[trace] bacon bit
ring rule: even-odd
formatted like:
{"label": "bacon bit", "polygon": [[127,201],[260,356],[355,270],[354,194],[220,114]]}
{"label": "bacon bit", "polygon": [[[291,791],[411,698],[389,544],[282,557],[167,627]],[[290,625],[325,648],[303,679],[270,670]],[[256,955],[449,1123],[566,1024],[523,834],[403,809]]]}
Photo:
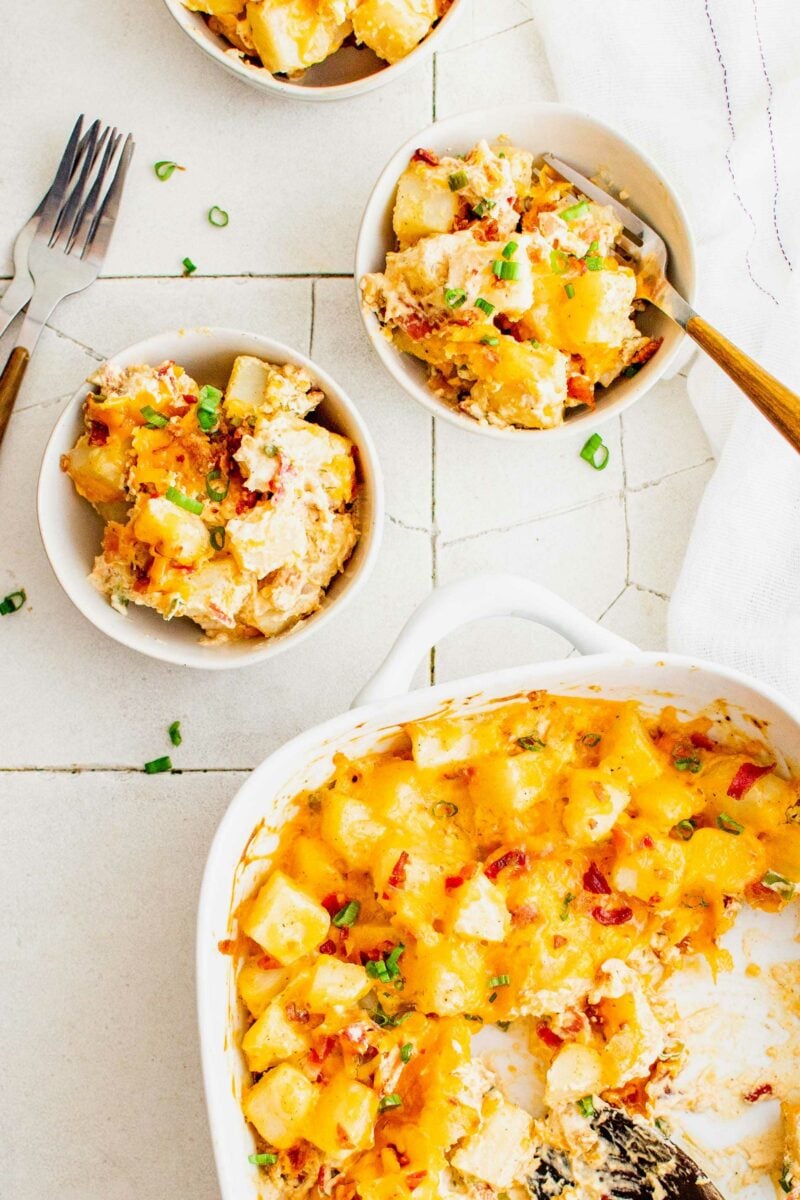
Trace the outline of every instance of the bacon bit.
{"label": "bacon bit", "polygon": [[517,868],[517,873],[524,871],[528,866],[528,859],[526,853],[519,849],[513,849],[506,852],[496,859],[484,869],[485,876],[492,881],[496,879],[499,873],[508,867],[513,866]]}
{"label": "bacon bit", "polygon": [[654,847],[654,843],[653,838],[649,835],[645,835],[641,840],[641,848],[651,849]]}
{"label": "bacon bit", "polygon": [[547,1025],[544,1024],[537,1027],[536,1032],[541,1041],[550,1048],[555,1049],[559,1048],[563,1043],[564,1039],[557,1034]]}
{"label": "bacon bit", "polygon": [[444,886],[446,891],[451,891],[461,887],[464,883],[463,877],[459,875],[452,876],[445,877]]}
{"label": "bacon bit", "polygon": [[298,1145],[290,1148],[287,1152],[288,1159],[295,1172],[305,1159],[305,1150],[303,1146]]}
{"label": "bacon bit", "polygon": [[309,1057],[312,1062],[318,1065],[324,1062],[332,1052],[336,1045],[336,1038],[332,1036],[325,1036],[318,1045],[312,1048],[309,1053]]}
{"label": "bacon bit", "polygon": [[426,320],[415,315],[411,315],[403,320],[402,325],[408,335],[414,340],[420,340],[431,333],[433,329],[433,325]]}
{"label": "bacon bit", "polygon": [[366,1053],[369,1046],[367,1035],[369,1031],[369,1026],[356,1022],[345,1027],[339,1035],[362,1053]]}
{"label": "bacon bit", "polygon": [[728,788],[726,794],[732,798],[739,799],[750,789],[757,780],[774,769],[775,763],[764,766],[759,766],[753,763],[744,763],[739,767]]}
{"label": "bacon bit", "polygon": [[584,376],[571,376],[567,382],[567,391],[569,397],[579,402],[590,406],[594,406],[595,400],[594,386]]}
{"label": "bacon bit", "polygon": [[309,1022],[309,1012],[298,1008],[294,1002],[289,1002],[286,1006],[285,1010],[287,1019],[296,1023],[305,1024]]}
{"label": "bacon bit", "polygon": [[414,152],[410,161],[415,162],[420,161],[432,166],[437,166],[440,161],[439,157],[432,150],[424,148],[417,148]]}
{"label": "bacon bit", "polygon": [[517,342],[521,343],[527,340],[522,328],[521,323],[511,320],[501,313],[497,315],[494,321],[496,327],[505,333],[513,337]]}
{"label": "bacon bit", "polygon": [[174,364],[174,360],[168,360],[159,367],[156,371],[157,376],[162,377],[166,375]]}
{"label": "bacon bit", "polygon": [[624,924],[631,920],[633,916],[633,912],[629,907],[625,906],[617,909],[605,910],[597,906],[591,910],[592,917],[599,923],[606,926],[612,926]]}
{"label": "bacon bit", "polygon": [[478,872],[478,863],[472,862],[461,868],[460,873],[464,880],[467,881],[475,877]]}
{"label": "bacon bit", "polygon": [[262,493],[243,489],[237,501],[235,509],[237,516],[252,509],[259,501],[262,497]]}
{"label": "bacon bit", "polygon": [[272,957],[268,955],[261,955],[256,962],[257,967],[264,970],[269,970],[278,968],[280,964]]}
{"label": "bacon bit", "polygon": [[765,1083],[758,1086],[753,1090],[744,1096],[744,1100],[749,1103],[754,1103],[764,1096],[773,1094],[772,1084]]}
{"label": "bacon bit", "polygon": [[663,341],[663,338],[652,339],[638,350],[630,361],[629,365],[638,364],[644,364],[652,358],[659,349]]}
{"label": "bacon bit", "polygon": [[387,885],[398,889],[404,887],[406,882],[406,867],[409,860],[408,852],[402,851],[390,874]]}
{"label": "bacon bit", "polygon": [[182,398],[185,403],[189,405],[198,403],[198,398],[191,394],[185,393],[187,394],[182,394]]}
{"label": "bacon bit", "polygon": [[94,420],[89,421],[90,429],[88,439],[88,443],[93,446],[101,446],[107,443],[109,435],[109,430],[107,426],[101,422]]}
{"label": "bacon bit", "polygon": [[717,747],[715,743],[704,733],[696,732],[691,734],[690,739],[692,746],[709,751],[714,751]]}
{"label": "bacon bit", "polygon": [[553,945],[554,949],[559,949],[567,944],[567,938],[561,935],[553,935]]}
{"label": "bacon bit", "polygon": [[344,894],[332,893],[324,897],[321,901],[322,906],[327,910],[331,918],[348,902]]}
{"label": "bacon bit", "polygon": [[596,863],[592,861],[583,876],[582,884],[584,890],[590,893],[598,895],[612,895],[612,890],[603,874],[600,870]]}
{"label": "bacon bit", "polygon": [[334,955],[337,949],[336,943],[332,939],[328,939],[319,946],[319,954]]}
{"label": "bacon bit", "polygon": [[225,939],[218,942],[218,949],[222,954],[231,955],[235,953],[237,946],[236,941],[231,939]]}
{"label": "bacon bit", "polygon": [[426,1170],[422,1170],[406,1175],[406,1181],[407,1185],[412,1192],[427,1176],[428,1172]]}
{"label": "bacon bit", "polygon": [[511,913],[512,924],[515,928],[524,927],[534,923],[540,919],[540,914],[538,909],[532,904],[524,904]]}
{"label": "bacon bit", "polygon": [[379,1052],[377,1046],[368,1046],[360,1055],[360,1060],[363,1065],[371,1061],[377,1056]]}

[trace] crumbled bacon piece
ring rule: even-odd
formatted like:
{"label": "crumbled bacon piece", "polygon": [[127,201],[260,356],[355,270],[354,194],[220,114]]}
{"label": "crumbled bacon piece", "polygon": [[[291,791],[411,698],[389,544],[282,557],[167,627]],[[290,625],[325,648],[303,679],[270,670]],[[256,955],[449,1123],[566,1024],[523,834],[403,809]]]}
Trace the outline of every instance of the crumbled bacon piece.
{"label": "crumbled bacon piece", "polygon": [[464,878],[460,875],[455,875],[445,877],[444,886],[446,891],[451,891],[461,887],[464,883]]}
{"label": "crumbled bacon piece", "polygon": [[591,911],[591,915],[598,923],[608,926],[620,925],[626,923],[632,919],[633,915],[633,910],[626,906],[615,909],[606,910],[596,906]]}
{"label": "crumbled bacon piece", "polygon": [[409,858],[409,854],[403,850],[400,855],[392,870],[388,879],[388,886],[400,889],[405,886],[406,880],[406,869]]}
{"label": "crumbled bacon piece", "polygon": [[568,379],[567,386],[568,396],[582,404],[593,406],[595,402],[595,397],[594,386],[590,383],[588,379],[582,376],[573,376]]}
{"label": "crumbled bacon piece", "polygon": [[663,338],[651,339],[635,353],[629,365],[639,364],[640,365],[646,363],[658,350],[663,342]]}
{"label": "crumbled bacon piece", "polygon": [[432,166],[438,166],[440,159],[432,150],[424,148],[417,148],[414,152],[411,158],[412,162],[420,161]]}
{"label": "crumbled bacon piece", "polygon": [[235,509],[237,516],[254,508],[261,498],[261,493],[255,491],[251,491],[243,488],[237,501]]}
{"label": "crumbled bacon piece", "polygon": [[335,954],[337,949],[336,943],[331,939],[326,939],[319,947],[319,954],[331,955]]}
{"label": "crumbled bacon piece", "polygon": [[511,913],[512,924],[515,928],[524,927],[534,923],[540,919],[540,913],[535,905],[529,903],[522,905]]}
{"label": "crumbled bacon piece", "polygon": [[491,880],[495,880],[500,872],[505,869],[512,866],[516,868],[518,873],[526,869],[528,865],[528,859],[526,854],[523,850],[517,849],[511,849],[500,856],[487,866],[484,871],[485,876]]}
{"label": "crumbled bacon piece", "polygon": [[331,918],[347,903],[344,894],[332,893],[325,896],[321,901],[322,906],[327,910]]}
{"label": "crumbled bacon piece", "polygon": [[750,789],[757,780],[774,769],[775,763],[764,766],[759,766],[753,763],[744,763],[739,767],[728,788],[726,794],[732,798],[739,799]]}
{"label": "crumbled bacon piece", "polygon": [[537,1027],[536,1032],[541,1041],[550,1048],[555,1049],[559,1048],[563,1043],[564,1039],[557,1034],[546,1024],[542,1024]]}
{"label": "crumbled bacon piece", "polygon": [[423,318],[412,314],[403,320],[401,324],[408,336],[415,340],[420,340],[428,335],[432,332],[433,328],[432,324]]}
{"label": "crumbled bacon piece", "polygon": [[645,835],[641,840],[641,848],[651,849],[654,847],[654,843],[653,838],[649,835]]}
{"label": "crumbled bacon piece", "polygon": [[187,393],[181,395],[183,400],[187,405],[196,404],[198,400],[197,396]]}
{"label": "crumbled bacon piece", "polygon": [[265,954],[258,958],[256,964],[260,969],[267,970],[275,969],[279,967],[277,960],[270,956]]}
{"label": "crumbled bacon piece", "polygon": [[332,1036],[324,1036],[319,1043],[310,1050],[309,1055],[310,1060],[316,1064],[321,1064],[332,1052],[336,1044],[336,1038]]}
{"label": "crumbled bacon piece", "polygon": [[501,313],[495,317],[494,323],[498,329],[514,338],[517,342],[521,343],[527,340],[523,329],[520,322],[513,321]]}
{"label": "crumbled bacon piece", "polygon": [[427,1176],[428,1172],[425,1170],[421,1170],[407,1175],[405,1180],[410,1191],[413,1191]]}
{"label": "crumbled bacon piece", "polygon": [[89,423],[90,428],[88,438],[88,443],[93,446],[102,446],[107,443],[109,435],[109,430],[107,426],[101,422],[92,419]]}
{"label": "crumbled bacon piece", "polygon": [[561,935],[553,935],[553,945],[554,949],[559,949],[567,944],[567,938]]}
{"label": "crumbled bacon piece", "polygon": [[307,1010],[299,1009],[294,1002],[289,1002],[286,1006],[285,1010],[287,1019],[296,1023],[307,1024],[311,1016]]}
{"label": "crumbled bacon piece", "polygon": [[598,895],[612,895],[612,890],[603,874],[600,870],[596,863],[592,861],[583,876],[582,884],[584,890],[590,893]]}
{"label": "crumbled bacon piece", "polygon": [[772,1085],[767,1082],[758,1086],[743,1097],[749,1103],[755,1103],[761,1098],[772,1094],[773,1090]]}
{"label": "crumbled bacon piece", "polygon": [[712,751],[717,748],[715,743],[704,733],[696,732],[691,734],[690,739],[692,745],[696,748]]}

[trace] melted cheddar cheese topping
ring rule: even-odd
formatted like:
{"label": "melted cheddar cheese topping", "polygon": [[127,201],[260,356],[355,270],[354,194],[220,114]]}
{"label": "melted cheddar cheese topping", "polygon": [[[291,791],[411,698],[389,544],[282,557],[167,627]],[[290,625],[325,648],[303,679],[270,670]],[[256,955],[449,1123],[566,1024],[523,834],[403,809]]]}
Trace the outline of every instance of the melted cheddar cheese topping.
{"label": "melted cheddar cheese topping", "polygon": [[[657,985],[692,955],[705,955],[716,971],[730,964],[718,942],[742,902],[775,912],[788,902],[800,877],[800,784],[779,774],[769,750],[759,742],[722,745],[707,718],[681,723],[672,709],[648,717],[636,704],[535,694],[478,716],[428,719],[406,726],[394,750],[352,761],[341,758],[326,785],[301,796],[261,886],[237,912],[238,988],[249,1016],[241,1047],[254,1080],[244,1096],[244,1113],[258,1135],[266,1177],[283,1193],[371,1200],[432,1200],[441,1194],[494,1195],[521,1187],[544,1140],[574,1148],[585,1138],[587,1096],[630,1104],[673,1054],[654,999]],[[560,1121],[547,1127],[505,1097],[490,1073],[470,1055],[471,1037],[483,1024],[523,1022],[546,1076],[545,1104]]]}

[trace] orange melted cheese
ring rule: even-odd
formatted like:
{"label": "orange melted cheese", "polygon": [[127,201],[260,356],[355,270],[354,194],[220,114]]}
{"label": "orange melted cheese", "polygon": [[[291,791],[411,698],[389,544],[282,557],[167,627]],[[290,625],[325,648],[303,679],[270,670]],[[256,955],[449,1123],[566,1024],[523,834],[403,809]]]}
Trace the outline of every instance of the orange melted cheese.
{"label": "orange melted cheese", "polygon": [[[729,965],[717,939],[733,922],[738,900],[774,911],[787,902],[800,875],[799,782],[750,767],[772,763],[768,749],[757,743],[727,748],[708,735],[708,720],[680,723],[668,708],[653,722],[635,705],[537,694],[478,717],[433,719],[409,725],[401,749],[354,762],[341,759],[326,786],[300,797],[300,811],[284,832],[267,881],[239,910],[240,992],[251,1017],[242,1047],[255,1079],[243,1105],[267,1152],[276,1152],[275,1179],[296,1180],[313,1167],[327,1189],[335,1172],[334,1193],[379,1199],[438,1196],[440,1172],[453,1166],[478,1173],[471,1144],[499,1106],[522,1113],[491,1092],[470,1085],[470,1036],[484,1023],[529,1019],[533,1043],[548,1068],[548,1103],[593,1092],[623,1100],[649,1073],[665,1050],[648,997],[651,986],[693,953],[704,954],[716,969]],[[486,1171],[477,1178],[497,1191]]]}

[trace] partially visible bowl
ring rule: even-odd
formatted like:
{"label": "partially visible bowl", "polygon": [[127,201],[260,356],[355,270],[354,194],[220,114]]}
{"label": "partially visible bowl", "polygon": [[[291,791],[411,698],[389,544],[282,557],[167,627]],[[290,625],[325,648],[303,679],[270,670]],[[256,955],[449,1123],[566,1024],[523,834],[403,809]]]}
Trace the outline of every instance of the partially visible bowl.
{"label": "partially visible bowl", "polygon": [[265,68],[251,63],[223,37],[211,31],[202,13],[190,12],[180,0],[165,0],[166,6],[182,30],[211,58],[228,71],[250,85],[263,91],[302,101],[327,101],[355,97],[395,80],[412,67],[433,54],[447,31],[451,30],[465,9],[467,0],[453,0],[449,9],[423,41],[402,59],[390,66],[365,47],[345,46],[323,62],[311,68],[295,80],[275,76]]}
{"label": "partially visible bowl", "polygon": [[356,446],[360,488],[359,497],[360,539],[353,553],[327,591],[321,609],[278,636],[217,645],[202,645],[200,628],[186,618],[168,622],[152,609],[131,605],[123,616],[88,581],[94,559],[101,549],[103,521],[88,502],[77,493],[70,478],[61,470],[60,461],[83,431],[82,408],[89,386],[83,382],[58,419],[44,452],[38,484],[38,520],[45,551],[62,588],[87,619],[109,637],[148,656],[179,665],[210,669],[241,667],[264,661],[298,644],[342,610],[368,578],[378,554],[383,524],[383,479],[373,440],[352,401],[329,375],[303,355],[267,337],[230,329],[210,328],[163,332],[113,355],[111,361],[121,366],[159,363],[172,358],[200,383],[223,387],[236,355],[254,355],[278,364],[290,363],[307,369],[326,395],[316,412],[322,424],[348,437]]}
{"label": "partially visible bowl", "polygon": [[[465,153],[481,139],[491,140],[506,134],[513,143],[537,155],[552,152],[590,177],[602,168],[617,187],[631,196],[625,202],[664,237],[669,251],[669,279],[691,304],[695,286],[695,256],[693,239],[683,207],[670,184],[646,154],[613,129],[581,111],[549,102],[530,102],[523,105],[488,108],[454,116],[426,128],[405,143],[390,160],[376,184],[366,206],[357,241],[355,267],[356,287],[365,274],[383,270],[387,252],[395,248],[392,215],[398,179],[416,148],[424,147],[440,155]],[[421,361],[399,351],[386,336],[375,314],[364,309],[359,289],[359,306],[370,341],[387,370],[407,393],[435,415],[471,432],[502,439],[526,439],[530,445],[593,432],[597,426],[619,414],[652,388],[672,363],[684,336],[680,327],[650,305],[637,319],[637,325],[647,336],[664,338],[661,348],[634,377],[617,379],[591,409],[573,409],[563,424],[547,430],[497,427],[483,424],[437,397],[427,385],[427,370]]]}

